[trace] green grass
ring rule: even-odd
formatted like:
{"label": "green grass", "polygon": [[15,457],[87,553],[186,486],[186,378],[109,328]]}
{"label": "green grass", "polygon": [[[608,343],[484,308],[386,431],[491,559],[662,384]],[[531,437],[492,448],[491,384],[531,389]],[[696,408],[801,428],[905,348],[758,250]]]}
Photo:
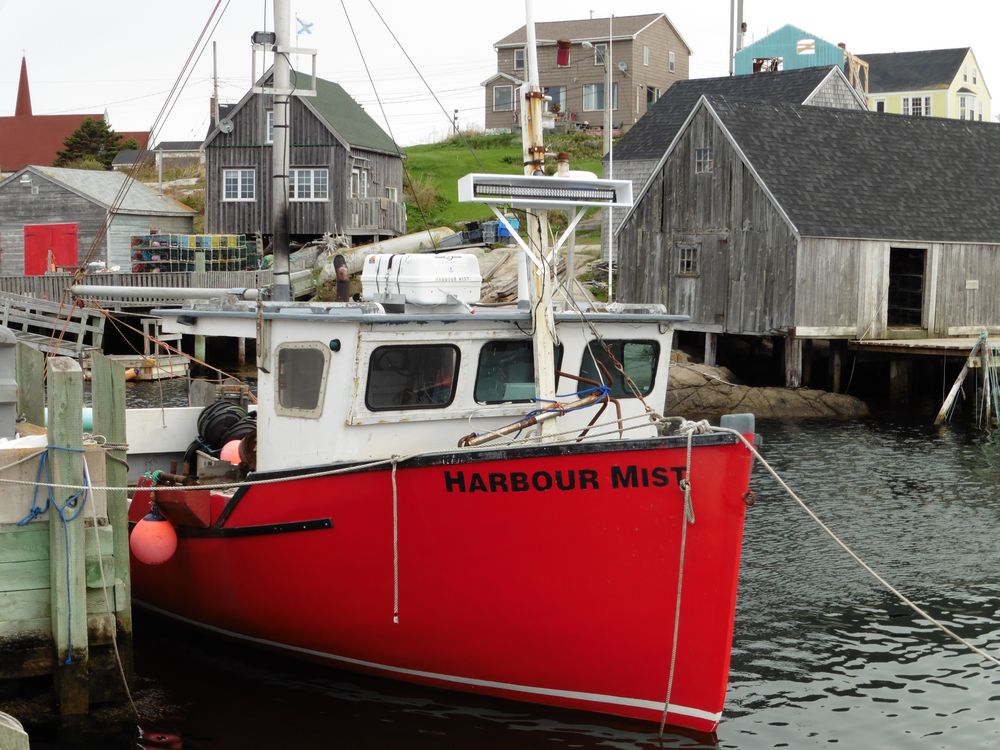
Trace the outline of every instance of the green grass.
{"label": "green grass", "polygon": [[[414,181],[426,179],[434,185],[437,196],[433,206],[427,205],[427,199],[408,203],[408,225],[411,232],[432,226],[449,226],[457,229],[462,222],[494,219],[493,215],[483,203],[457,203],[457,182],[460,177],[472,172],[523,174],[520,134],[487,135],[482,133],[468,133],[459,135],[439,143],[416,146],[406,149],[405,169]],[[547,135],[546,148],[553,153],[564,151],[571,155],[570,169],[591,171],[601,175],[602,138],[578,133]],[[555,163],[553,159],[546,162],[554,168]]]}

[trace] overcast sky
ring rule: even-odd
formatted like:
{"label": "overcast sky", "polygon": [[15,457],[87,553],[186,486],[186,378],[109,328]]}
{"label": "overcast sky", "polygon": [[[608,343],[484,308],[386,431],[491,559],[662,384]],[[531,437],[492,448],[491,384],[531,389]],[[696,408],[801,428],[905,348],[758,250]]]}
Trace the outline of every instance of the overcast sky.
{"label": "overcast sky", "polygon": [[[312,24],[312,34],[298,37],[299,46],[318,48],[318,74],[343,85],[403,146],[436,140],[448,131],[455,108],[462,128],[482,125],[484,93],[479,84],[497,70],[493,43],[524,24],[523,0],[503,2],[426,0],[292,0],[293,34],[296,16]],[[0,0],[0,116],[13,115],[22,52],[26,54],[34,114],[107,112],[116,130],[146,130],[154,123],[216,0],[127,1]],[[923,5],[886,0],[840,0],[835,3],[798,0],[744,0],[748,44],[789,22],[831,43],[845,42],[854,53],[973,47],[986,84],[1000,93],[1000,51],[997,44],[998,3],[981,0],[963,0]],[[534,0],[536,21],[665,12],[691,48],[691,78],[728,74],[730,0],[617,1],[602,4],[559,0]],[[249,87],[251,74],[250,32],[263,28],[273,30],[273,9],[270,1],[231,0],[212,38],[217,41],[221,101],[237,101]],[[160,133],[160,140],[200,140],[207,130],[212,79],[212,57],[209,45]],[[347,20],[354,26],[375,85],[373,90]]]}

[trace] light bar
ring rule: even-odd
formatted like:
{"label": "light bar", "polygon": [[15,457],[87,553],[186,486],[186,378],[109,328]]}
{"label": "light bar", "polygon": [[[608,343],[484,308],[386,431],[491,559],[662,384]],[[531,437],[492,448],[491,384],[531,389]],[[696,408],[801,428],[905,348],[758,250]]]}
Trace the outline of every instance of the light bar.
{"label": "light bar", "polygon": [[578,206],[604,207],[608,206],[627,207],[632,206],[632,186],[630,181],[624,180],[586,179],[542,176],[527,176],[473,173],[460,178],[458,185],[458,198],[460,202],[477,202],[539,208]]}

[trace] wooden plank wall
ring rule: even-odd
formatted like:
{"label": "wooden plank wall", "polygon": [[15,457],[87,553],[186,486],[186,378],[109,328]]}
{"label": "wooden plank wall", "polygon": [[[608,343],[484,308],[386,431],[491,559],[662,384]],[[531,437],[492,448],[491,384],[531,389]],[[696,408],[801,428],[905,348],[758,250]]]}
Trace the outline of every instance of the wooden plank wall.
{"label": "wooden plank wall", "polygon": [[[617,236],[621,301],[665,303],[670,313],[690,315],[690,322],[678,324],[679,329],[765,335],[794,326],[797,237],[704,109],[698,113],[659,172],[653,176],[649,189]],[[698,277],[690,278],[678,275],[678,243],[701,243]],[[709,173],[695,174],[695,149],[709,145],[713,148],[713,170]]]}

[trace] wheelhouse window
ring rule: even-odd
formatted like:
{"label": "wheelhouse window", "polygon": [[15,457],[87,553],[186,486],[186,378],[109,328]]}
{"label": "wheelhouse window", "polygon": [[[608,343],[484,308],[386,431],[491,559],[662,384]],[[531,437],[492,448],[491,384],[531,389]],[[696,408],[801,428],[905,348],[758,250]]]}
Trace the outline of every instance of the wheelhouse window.
{"label": "wheelhouse window", "polygon": [[392,345],[378,347],[372,352],[369,362],[365,399],[366,407],[371,411],[446,408],[454,399],[460,356],[457,347],[450,345]]}
{"label": "wheelhouse window", "polygon": [[223,169],[223,201],[255,201],[255,169]]}
{"label": "wheelhouse window", "polygon": [[277,348],[277,390],[276,411],[279,415],[317,418],[321,415],[330,354],[328,348],[318,343],[303,342],[283,344]]}
{"label": "wheelhouse window", "polygon": [[495,85],[493,88],[493,111],[513,111],[513,89],[512,85]]}
{"label": "wheelhouse window", "polygon": [[[580,376],[593,381],[602,382],[610,387],[612,397],[620,398],[636,398],[635,391],[644,396],[649,394],[654,386],[660,348],[656,341],[606,340],[602,342],[595,340],[590,343],[581,363]],[[625,374],[634,384],[636,390],[629,386],[625,377],[618,369],[617,363],[620,363]]]}
{"label": "wheelhouse window", "polygon": [[[492,341],[485,343],[480,352],[474,395],[476,402],[486,404],[512,402],[529,402],[535,400],[535,373],[532,342],[523,340],[511,340],[509,341]],[[560,344],[554,351],[555,370],[560,370],[564,348]]]}
{"label": "wheelhouse window", "polygon": [[329,182],[328,169],[289,169],[289,201],[327,201],[329,197]]}

